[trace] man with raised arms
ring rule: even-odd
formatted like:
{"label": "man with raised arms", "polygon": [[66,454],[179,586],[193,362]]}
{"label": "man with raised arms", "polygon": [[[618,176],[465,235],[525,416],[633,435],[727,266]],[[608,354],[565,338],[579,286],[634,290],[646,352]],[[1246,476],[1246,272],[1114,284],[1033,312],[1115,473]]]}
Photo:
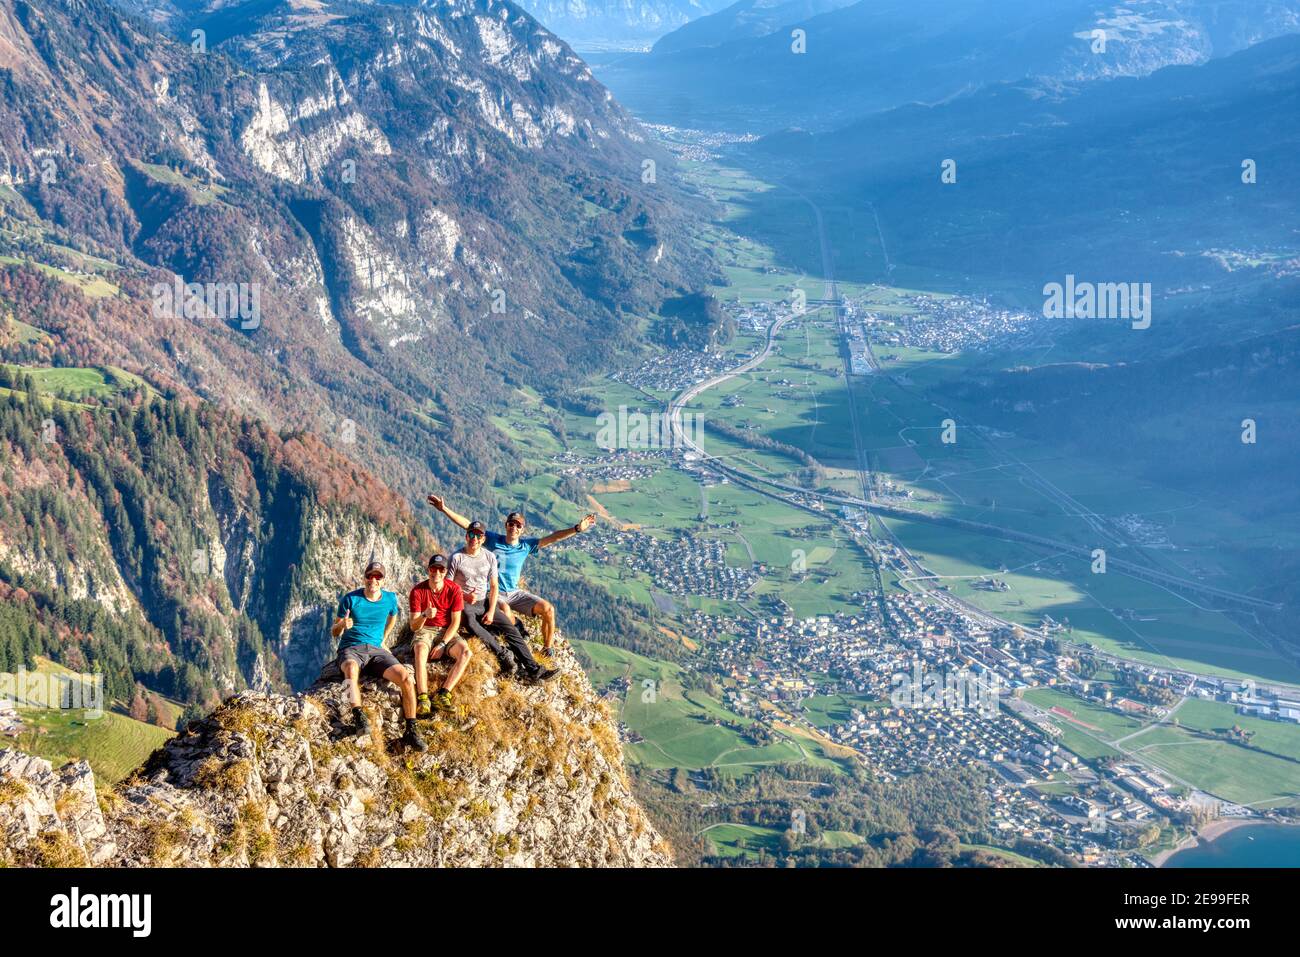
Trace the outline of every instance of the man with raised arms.
{"label": "man with raised arms", "polygon": [[[553,644],[556,619],[554,604],[520,586],[520,579],[525,561],[532,554],[545,547],[586,531],[594,525],[596,518],[594,514],[588,514],[574,526],[554,531],[544,537],[523,537],[526,523],[522,513],[515,511],[506,516],[504,534],[490,531],[486,532],[485,545],[497,557],[502,598],[512,617],[516,614],[540,617],[544,651],[549,654]],[[461,528],[468,528],[471,520],[447,507],[440,496],[430,494],[427,501]]]}

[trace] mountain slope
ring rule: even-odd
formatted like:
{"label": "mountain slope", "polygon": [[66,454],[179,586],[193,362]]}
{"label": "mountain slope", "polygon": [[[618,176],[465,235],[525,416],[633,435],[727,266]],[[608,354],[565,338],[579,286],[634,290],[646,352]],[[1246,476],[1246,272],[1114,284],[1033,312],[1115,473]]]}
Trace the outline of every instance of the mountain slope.
{"label": "mountain slope", "polygon": [[392,752],[401,724],[396,691],[366,679],[363,699],[377,726],[370,741],[347,736],[340,719],[349,709],[342,684],[334,683],[295,697],[249,693],[236,696],[157,750],[145,765],[99,803],[89,767],[83,761],[55,771],[47,763],[12,750],[0,750],[0,863],[9,864],[137,866],[670,866],[672,853],[647,820],[628,788],[615,727],[568,651],[561,653],[562,679],[530,690],[497,682],[484,658],[474,659],[458,694],[470,707],[466,719],[440,719],[427,755]]}
{"label": "mountain slope", "polygon": [[652,49],[655,54],[660,55],[695,48],[716,46],[743,38],[768,36],[783,26],[802,22],[816,16],[850,5],[855,0],[740,0],[717,12],[693,20],[658,40]]}
{"label": "mountain slope", "polygon": [[[253,3],[142,9],[186,41],[173,40],[95,0],[5,0],[0,6],[0,254],[66,271],[100,270],[128,302],[100,303],[120,329],[88,321],[56,330],[56,346],[74,340],[95,351],[83,364],[115,365],[155,382],[174,381],[210,400],[234,404],[278,427],[308,423],[341,447],[339,421],[353,422],[354,453],[405,494],[416,495],[429,473],[461,477],[477,500],[487,499],[496,467],[510,467],[502,437],[482,422],[518,382],[553,391],[562,370],[575,363],[598,365],[636,342],[635,317],[711,271],[683,244],[668,240],[685,214],[671,187],[640,182],[645,160],[666,162],[570,49],[516,7],[493,0],[449,0],[425,5]],[[241,284],[261,296],[257,321],[218,315],[206,322],[160,314],[152,292],[176,274],[188,282]],[[495,388],[450,388],[464,369],[483,369]],[[146,340],[143,353],[122,347],[127,338]],[[203,31],[204,49],[190,46],[191,29]]]}
{"label": "mountain slope", "polygon": [[154,692],[203,707],[240,688],[304,687],[331,650],[326,624],[336,601],[372,555],[386,562],[395,582],[413,581],[421,558],[433,545],[402,500],[310,433],[280,433],[210,405],[133,398],[96,408],[85,404],[43,402],[27,383],[5,376],[17,393],[0,398],[0,489],[0,586],[13,613],[0,622],[0,642],[15,669],[32,654],[47,654],[74,670],[104,672],[106,698],[123,706],[132,699],[137,680]]}
{"label": "mountain slope", "polygon": [[[798,22],[787,21],[778,32],[758,37],[742,36],[717,45],[674,49],[674,43],[659,47],[649,56],[628,59],[601,70],[601,77],[637,115],[654,122],[762,133],[789,127],[828,129],[876,111],[912,102],[933,103],[993,83],[1040,77],[1066,82],[1146,74],[1172,64],[1199,63],[1243,49],[1253,43],[1300,29],[1300,4],[1293,0],[1141,0],[1100,6],[1087,0],[867,0]],[[805,53],[795,52],[791,29],[805,31]],[[1105,49],[1093,52],[1093,30],[1105,31]]]}

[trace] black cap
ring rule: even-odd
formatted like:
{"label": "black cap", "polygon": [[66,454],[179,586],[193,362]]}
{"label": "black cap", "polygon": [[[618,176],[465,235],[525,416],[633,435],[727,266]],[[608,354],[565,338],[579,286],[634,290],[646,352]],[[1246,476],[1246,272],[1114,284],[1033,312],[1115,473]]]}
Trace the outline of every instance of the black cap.
{"label": "black cap", "polygon": [[378,572],[381,576],[386,577],[386,571],[384,565],[380,562],[376,560],[370,562],[367,566],[365,572],[365,577],[370,577],[373,573]]}
{"label": "black cap", "polygon": [[447,558],[442,553],[438,553],[431,556],[427,563],[427,567],[440,567],[445,569],[448,565]]}
{"label": "black cap", "polygon": [[486,530],[484,525],[481,521],[475,520],[470,523],[467,527],[467,532],[479,535],[486,535]]}
{"label": "black cap", "polygon": [[518,519],[522,523],[526,522],[524,516],[521,512],[513,511],[506,516],[506,521],[508,522],[513,519]]}

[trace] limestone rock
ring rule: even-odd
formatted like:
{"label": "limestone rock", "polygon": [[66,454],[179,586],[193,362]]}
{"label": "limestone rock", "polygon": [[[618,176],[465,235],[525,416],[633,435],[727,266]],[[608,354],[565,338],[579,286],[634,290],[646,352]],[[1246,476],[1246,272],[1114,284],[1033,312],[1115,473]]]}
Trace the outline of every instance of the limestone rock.
{"label": "limestone rock", "polygon": [[[671,866],[671,853],[630,792],[613,723],[567,646],[554,655],[562,673],[546,685],[528,686],[497,679],[491,655],[476,654],[456,695],[461,711],[422,724],[430,750],[420,755],[400,746],[403,723],[397,689],[381,681],[363,680],[363,701],[374,728],[369,739],[353,736],[345,685],[332,681],[295,696],[247,691],[232,697],[207,718],[190,724],[112,792],[97,799],[90,767],[81,761],[55,771],[48,762],[11,750],[0,751],[0,862],[23,864],[90,864],[120,866]],[[431,682],[443,674],[435,663]]]}

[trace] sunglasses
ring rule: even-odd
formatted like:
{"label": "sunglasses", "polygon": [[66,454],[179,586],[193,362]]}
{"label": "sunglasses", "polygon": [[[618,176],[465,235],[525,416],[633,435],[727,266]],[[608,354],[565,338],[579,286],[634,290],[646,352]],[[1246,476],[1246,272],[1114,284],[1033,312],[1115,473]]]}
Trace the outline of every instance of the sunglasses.
{"label": "sunglasses", "polygon": [[511,519],[513,520],[507,520],[506,527],[512,527],[523,528],[525,524],[521,521]]}
{"label": "sunglasses", "polygon": [[431,573],[439,572],[443,572],[445,573],[447,569],[445,565],[430,565],[427,570]]}
{"label": "sunglasses", "polygon": [[466,536],[468,538],[483,538],[485,533],[478,531],[474,531],[470,530],[472,531],[467,531]]}
{"label": "sunglasses", "polygon": [[381,574],[371,574],[366,576],[366,581],[372,581],[381,580],[385,577]]}

